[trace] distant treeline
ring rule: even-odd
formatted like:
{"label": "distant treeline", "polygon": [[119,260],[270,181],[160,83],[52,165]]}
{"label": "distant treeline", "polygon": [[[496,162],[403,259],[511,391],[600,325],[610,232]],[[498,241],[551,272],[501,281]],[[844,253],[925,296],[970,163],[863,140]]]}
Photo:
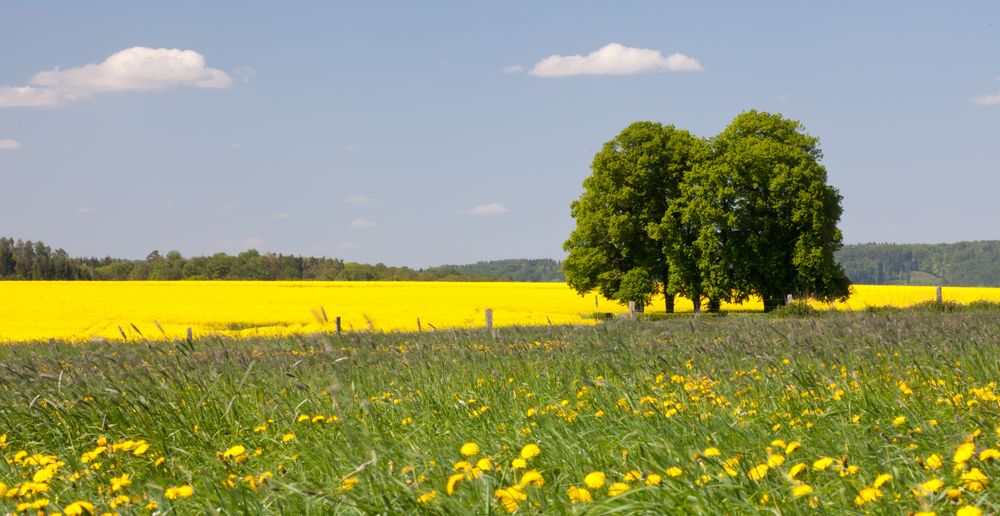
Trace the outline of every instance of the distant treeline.
{"label": "distant treeline", "polygon": [[424,269],[346,262],[337,258],[295,256],[269,253],[263,254],[251,249],[234,256],[224,253],[186,258],[175,250],[162,255],[157,251],[151,252],[144,261],[113,258],[73,258],[61,249],[54,250],[42,242],[0,238],[0,279],[7,280],[324,280],[371,281],[564,281],[558,261],[547,259],[531,260],[527,259],[484,262],[468,265],[449,265]]}
{"label": "distant treeline", "polygon": [[[234,256],[223,253],[186,258],[175,250],[162,255],[157,251],[151,252],[144,261],[113,258],[72,258],[62,249],[53,249],[39,241],[0,238],[0,279],[7,280],[325,280],[380,281],[508,281],[565,282],[560,262],[550,259],[519,259],[484,261],[466,265],[447,265],[422,269],[345,262],[339,258],[310,257],[265,253],[249,250]],[[948,244],[877,244],[846,245],[836,255],[849,277],[855,284],[874,284],[976,286],[1000,286],[1000,241],[979,241]]]}
{"label": "distant treeline", "polygon": [[972,286],[991,286],[1000,287],[1000,241],[976,241],[947,244],[884,244],[872,243],[846,246],[836,255],[849,277],[856,284],[927,285]]}

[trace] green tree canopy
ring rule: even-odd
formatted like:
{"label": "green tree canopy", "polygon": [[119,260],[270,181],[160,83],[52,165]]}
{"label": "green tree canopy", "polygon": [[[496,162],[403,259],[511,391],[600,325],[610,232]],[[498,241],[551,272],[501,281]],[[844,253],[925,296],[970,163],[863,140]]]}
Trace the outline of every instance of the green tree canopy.
{"label": "green tree canopy", "polygon": [[593,160],[592,175],[584,181],[584,193],[570,207],[577,226],[564,246],[569,253],[564,265],[568,283],[581,294],[595,290],[610,298],[647,304],[653,294],[664,292],[669,313],[676,293],[692,298],[698,311],[703,297],[711,299],[710,308],[720,300],[743,301],[753,294],[762,298],[767,311],[785,303],[787,293],[827,300],[846,298],[850,283],[833,254],[842,247],[842,235],[837,227],[842,211],[840,194],[828,183],[818,139],[805,133],[800,123],[775,114],[750,111],[737,116],[723,132],[707,143],[682,130],[652,122],[635,122],[606,144]]}
{"label": "green tree canopy", "polygon": [[685,201],[679,215],[700,228],[693,252],[699,264],[701,288],[727,299],[741,301],[752,295],[761,296],[766,312],[784,303],[786,294],[805,295],[824,300],[843,299],[848,295],[850,283],[833,254],[842,247],[842,235],[837,227],[842,211],[840,193],[827,183],[827,171],[819,162],[822,157],[818,139],[805,133],[800,123],[775,114],[748,111],[736,117],[730,125],[711,142],[712,152],[706,160],[695,167],[683,189]]}
{"label": "green tree canopy", "polygon": [[659,223],[671,202],[679,195],[681,184],[700,153],[705,142],[683,130],[653,122],[637,122],[628,126],[597,153],[592,162],[592,174],[583,182],[584,192],[571,206],[571,213],[578,224],[563,247],[569,253],[563,265],[568,284],[582,294],[596,290],[606,297],[625,302],[634,301],[641,307],[648,304],[652,296],[661,291],[665,293],[667,312],[673,311],[673,292],[669,290],[670,265],[663,251],[662,232],[654,234],[649,230]]}

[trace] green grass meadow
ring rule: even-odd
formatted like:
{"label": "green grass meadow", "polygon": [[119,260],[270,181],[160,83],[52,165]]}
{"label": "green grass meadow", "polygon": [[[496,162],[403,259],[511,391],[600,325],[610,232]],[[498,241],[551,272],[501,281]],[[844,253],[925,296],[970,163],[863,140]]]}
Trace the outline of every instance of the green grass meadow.
{"label": "green grass meadow", "polygon": [[245,341],[210,339],[171,343],[24,344],[0,347],[1,512],[147,514],[271,514],[530,513],[879,514],[1000,512],[997,381],[1000,371],[1000,312],[984,308],[811,314],[788,310],[775,315],[684,316],[652,321],[607,321],[595,327],[504,328],[494,335],[480,329],[399,334],[359,333]]}

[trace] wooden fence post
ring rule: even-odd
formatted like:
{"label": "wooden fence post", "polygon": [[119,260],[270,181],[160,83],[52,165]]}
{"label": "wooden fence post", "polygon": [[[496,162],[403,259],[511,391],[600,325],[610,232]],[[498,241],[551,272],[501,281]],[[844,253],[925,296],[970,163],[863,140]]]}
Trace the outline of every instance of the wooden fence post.
{"label": "wooden fence post", "polygon": [[637,313],[636,302],[634,301],[629,301],[628,304],[629,316],[632,320],[636,320],[637,318]]}
{"label": "wooden fence post", "polygon": [[418,332],[422,332],[422,328],[420,318],[418,317],[416,321],[417,321]]}
{"label": "wooden fence post", "polygon": [[493,325],[493,312],[492,308],[487,308],[485,311],[485,322],[487,331],[492,331]]}
{"label": "wooden fence post", "polygon": [[340,335],[342,332],[341,322],[341,318],[342,317],[339,316],[335,317],[335,326],[337,335]]}
{"label": "wooden fence post", "polygon": [[943,302],[942,286],[938,285],[937,287],[936,285],[936,301],[939,303]]}

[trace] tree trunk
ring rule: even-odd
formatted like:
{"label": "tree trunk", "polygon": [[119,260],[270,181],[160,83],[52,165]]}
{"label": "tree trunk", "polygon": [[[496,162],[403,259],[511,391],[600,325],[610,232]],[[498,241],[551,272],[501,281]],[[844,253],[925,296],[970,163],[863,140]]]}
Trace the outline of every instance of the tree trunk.
{"label": "tree trunk", "polygon": [[700,314],[701,312],[701,296],[699,295],[694,295],[693,297],[692,295],[692,300],[694,308],[694,313],[696,314]]}
{"label": "tree trunk", "polygon": [[665,311],[667,314],[674,313],[675,296],[672,294],[664,294],[665,302]]}
{"label": "tree trunk", "polygon": [[708,304],[708,313],[719,313],[721,306],[721,302],[719,298],[710,297]]}

